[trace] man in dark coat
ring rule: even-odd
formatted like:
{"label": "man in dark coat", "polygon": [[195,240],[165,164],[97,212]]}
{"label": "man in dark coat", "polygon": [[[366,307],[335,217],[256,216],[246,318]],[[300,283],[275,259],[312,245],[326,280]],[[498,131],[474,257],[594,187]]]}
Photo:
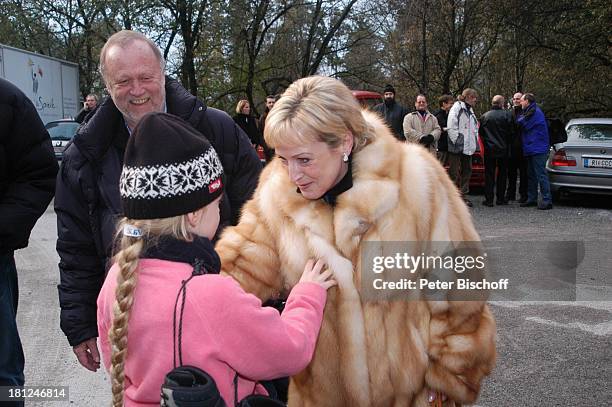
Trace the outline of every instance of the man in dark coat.
{"label": "man in dark coat", "polygon": [[387,84],[384,89],[384,102],[374,106],[373,110],[378,113],[384,118],[387,125],[391,128],[394,135],[399,141],[407,141],[404,136],[403,125],[404,117],[411,111],[395,101],[395,90],[393,86],[389,84]]}
{"label": "man in dark coat", "polygon": [[484,146],[485,184],[484,190],[485,198],[483,205],[492,207],[495,193],[497,205],[505,205],[509,202],[505,199],[509,143],[512,137],[514,126],[512,115],[508,110],[504,109],[504,97],[500,95],[495,95],[492,100],[492,109],[481,116],[480,121],[479,134],[483,142]]}
{"label": "man in dark coat", "polygon": [[58,176],[55,209],[58,219],[58,233],[57,250],[60,256],[60,276],[59,295],[61,310],[61,326],[81,364],[92,371],[98,370],[100,361],[97,345],[96,300],[109,266],[116,221],[122,216],[119,193],[119,180],[125,147],[130,133],[145,114],[154,111],[164,111],[182,118],[209,140],[220,158],[226,174],[226,190],[221,209],[221,225],[236,224],[241,207],[250,197],[255,188],[261,168],[261,164],[248,138],[226,113],[209,107],[185,90],[178,82],[164,77],[164,61],[160,51],[152,41],[137,32],[125,30],[111,36],[101,51],[100,70],[110,96],[79,130],[73,141],[65,150],[61,170]]}
{"label": "man in dark coat", "polygon": [[516,121],[522,110],[520,100],[523,94],[518,92],[513,95],[512,102],[512,114],[514,122],[514,129],[510,143],[508,170],[508,178],[507,189],[505,197],[505,201],[512,201],[516,200],[516,195],[517,173],[518,171],[519,189],[519,202],[524,203],[527,199],[527,187],[528,183],[527,174],[527,161],[523,156],[521,133]]}
{"label": "man in dark coat", "polygon": [[81,123],[84,121],[85,117],[97,107],[98,103],[98,99],[97,95],[93,94],[89,94],[86,98],[83,109],[81,109],[75,118],[75,122]]}
{"label": "man in dark coat", "polygon": [[[17,328],[16,317],[18,302],[18,282],[14,256],[15,250],[27,247],[31,231],[39,217],[43,214],[54,194],[56,176],[58,168],[49,136],[32,102],[15,86],[4,79],[0,79],[0,386],[22,386],[24,382],[24,355]],[[8,405],[24,405],[22,402]]]}
{"label": "man in dark coat", "polygon": [[261,117],[259,121],[259,128],[261,136],[261,141],[266,161],[267,162],[271,161],[274,157],[275,151],[266,144],[264,136],[265,124],[268,115],[271,110],[278,99],[278,96],[274,95],[268,95],[266,98],[266,105],[265,110]]}
{"label": "man in dark coat", "polygon": [[435,116],[442,131],[437,147],[437,156],[443,166],[447,164],[448,154],[448,136],[447,127],[448,113],[453,105],[455,99],[450,95],[443,95],[438,100],[440,108],[433,112],[434,117]]}

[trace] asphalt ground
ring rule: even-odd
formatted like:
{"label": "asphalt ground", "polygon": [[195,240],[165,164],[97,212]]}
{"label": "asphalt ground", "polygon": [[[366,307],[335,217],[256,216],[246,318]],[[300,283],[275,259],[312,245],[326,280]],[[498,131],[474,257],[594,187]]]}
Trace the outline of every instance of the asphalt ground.
{"label": "asphalt ground", "polygon": [[[485,243],[500,240],[519,242],[584,241],[585,252],[576,269],[576,294],[579,301],[493,301],[490,305],[497,321],[497,366],[493,374],[484,381],[477,406],[609,406],[612,395],[612,298],[610,294],[612,262],[608,262],[612,248],[612,198],[583,196],[556,204],[552,211],[540,211],[534,208],[520,208],[517,203],[489,208],[481,205],[482,196],[470,196],[475,205],[472,211],[475,224]],[[26,384],[33,386],[68,386],[69,402],[27,402],[26,406],[104,406],[110,403],[110,382],[102,369],[96,373],[89,372],[79,365],[59,326],[59,308],[57,294],[59,275],[57,264],[59,259],[55,251],[56,220],[51,205],[34,228],[28,248],[16,252],[20,289],[18,321],[26,355]],[[501,262],[513,264],[524,255],[502,251]],[[532,273],[516,269],[511,278]],[[591,253],[601,247],[602,253]]]}
{"label": "asphalt ground", "polygon": [[[474,222],[484,242],[501,239],[516,242],[532,242],[536,245],[554,241],[584,241],[585,255],[576,270],[576,295],[579,301],[535,301],[529,302],[507,301],[493,301],[491,307],[497,321],[498,332],[497,345],[498,355],[497,366],[493,374],[483,382],[481,395],[477,404],[481,406],[596,406],[611,405],[612,395],[612,268],[611,254],[612,250],[612,197],[580,195],[567,198],[556,204],[553,210],[543,211],[533,208],[520,208],[518,203],[490,208],[481,205],[482,196],[472,196]],[[522,253],[507,253],[508,263],[516,263]],[[515,269],[516,275],[534,271],[528,269]]]}

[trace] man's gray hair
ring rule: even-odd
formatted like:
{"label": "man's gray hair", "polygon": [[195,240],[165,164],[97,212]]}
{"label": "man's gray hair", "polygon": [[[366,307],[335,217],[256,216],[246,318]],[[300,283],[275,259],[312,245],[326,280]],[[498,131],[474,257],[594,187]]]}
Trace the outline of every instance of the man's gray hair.
{"label": "man's gray hair", "polygon": [[163,74],[165,67],[165,61],[159,48],[152,40],[140,33],[129,30],[123,30],[114,34],[107,40],[100,53],[99,70],[101,75],[106,83],[106,55],[109,49],[113,46],[119,46],[120,48],[124,48],[135,41],[142,41],[148,44],[154,53],[160,64],[160,68]]}

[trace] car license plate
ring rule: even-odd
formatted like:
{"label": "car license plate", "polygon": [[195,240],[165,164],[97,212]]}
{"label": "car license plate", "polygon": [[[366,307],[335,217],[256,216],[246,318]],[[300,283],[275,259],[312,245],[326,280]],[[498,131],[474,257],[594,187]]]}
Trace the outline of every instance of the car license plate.
{"label": "car license plate", "polygon": [[602,159],[588,158],[584,158],[584,167],[587,168],[603,168],[612,169],[612,159]]}

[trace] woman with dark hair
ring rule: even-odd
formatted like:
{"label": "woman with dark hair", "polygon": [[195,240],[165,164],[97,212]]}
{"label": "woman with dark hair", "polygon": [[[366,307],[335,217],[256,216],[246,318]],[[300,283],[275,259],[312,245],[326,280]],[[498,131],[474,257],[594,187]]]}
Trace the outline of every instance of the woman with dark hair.
{"label": "woman with dark hair", "polygon": [[248,100],[243,99],[238,102],[236,109],[236,114],[233,118],[235,122],[239,125],[249,138],[251,142],[254,146],[261,146],[261,135],[259,130],[257,126],[257,122],[256,118],[251,115],[251,111],[250,106]]}

